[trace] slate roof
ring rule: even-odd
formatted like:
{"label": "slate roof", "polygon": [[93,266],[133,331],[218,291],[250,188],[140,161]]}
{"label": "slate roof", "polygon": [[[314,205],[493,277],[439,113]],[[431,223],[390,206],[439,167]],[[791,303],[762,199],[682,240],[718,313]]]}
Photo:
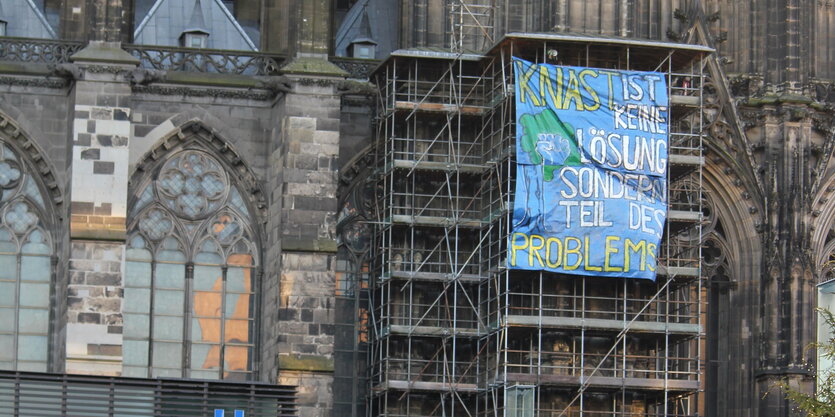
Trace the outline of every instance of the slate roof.
{"label": "slate roof", "polygon": [[392,51],[399,47],[398,35],[399,31],[399,14],[396,2],[389,0],[358,0],[346,14],[335,36],[335,55],[340,56],[347,56],[347,48],[354,41],[360,39],[372,40],[377,43],[377,59],[383,59]]}
{"label": "slate roof", "polygon": [[46,17],[38,7],[30,0],[0,0],[0,20],[7,21],[6,36],[16,37],[54,39],[56,38],[56,32],[49,24]]}
{"label": "slate roof", "polygon": [[244,30],[221,0],[157,0],[136,28],[134,35],[134,43],[148,45],[180,46],[180,37],[183,32],[189,30],[199,29],[209,33],[207,48],[213,49],[242,50],[258,51],[257,46]]}

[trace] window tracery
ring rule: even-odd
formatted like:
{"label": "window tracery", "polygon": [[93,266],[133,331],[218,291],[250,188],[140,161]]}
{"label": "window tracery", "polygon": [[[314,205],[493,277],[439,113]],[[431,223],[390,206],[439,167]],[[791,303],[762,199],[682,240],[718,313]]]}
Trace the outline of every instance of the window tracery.
{"label": "window tracery", "polygon": [[0,140],[0,369],[11,369],[47,372],[49,342],[50,302],[52,287],[52,265],[53,243],[44,198],[30,167],[8,144]]}
{"label": "window tracery", "polygon": [[375,186],[371,180],[361,179],[348,190],[341,202],[337,226],[339,249],[337,259],[338,264],[337,271],[338,288],[336,292],[340,295],[354,295],[364,286],[367,279],[368,257],[372,242],[371,230],[368,218],[374,218],[374,204]]}
{"label": "window tracery", "polygon": [[214,379],[252,379],[255,342],[255,272],[259,264],[256,238],[251,228],[252,216],[240,193],[220,161],[202,150],[190,149],[175,153],[163,162],[156,172],[143,182],[131,212],[125,283],[125,318],[123,358],[123,376],[159,377],[163,376]]}

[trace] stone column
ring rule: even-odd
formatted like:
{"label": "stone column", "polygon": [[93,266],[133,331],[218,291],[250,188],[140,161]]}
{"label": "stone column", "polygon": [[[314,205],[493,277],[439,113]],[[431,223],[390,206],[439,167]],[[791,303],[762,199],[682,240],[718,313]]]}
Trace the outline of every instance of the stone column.
{"label": "stone column", "polygon": [[815,168],[809,154],[811,147],[811,120],[804,115],[809,114],[805,104],[785,102],[775,106],[764,106],[762,110],[764,120],[762,137],[766,146],[764,182],[766,186],[766,221],[763,237],[764,256],[762,281],[759,287],[761,323],[759,330],[759,365],[754,373],[760,399],[758,416],[790,416],[794,407],[775,386],[780,382],[787,382],[796,390],[814,393],[814,375],[806,365],[815,362],[814,351],[806,349],[816,338],[814,314],[815,296],[815,266],[811,249],[810,234],[811,214],[810,199],[795,197],[814,195],[812,173]]}
{"label": "stone column", "polygon": [[291,56],[316,54],[320,56],[327,57],[331,51],[332,37],[332,15],[333,11],[331,1],[325,0],[264,0],[264,11],[262,19],[262,49],[269,52],[284,53]]}
{"label": "stone column", "polygon": [[279,276],[278,310],[274,311],[278,383],[299,385],[300,416],[330,416],[332,412],[335,274],[336,241],[335,234],[337,201],[340,110],[340,99],[336,86],[347,74],[326,61],[312,58],[298,58],[284,69],[292,88],[279,106],[276,140],[271,157],[272,168],[270,189],[274,197],[271,205],[270,236],[277,236],[267,253],[280,258],[275,267]]}
{"label": "stone column", "polygon": [[64,0],[63,4],[60,27],[62,39],[85,41],[92,40],[114,42],[130,42],[132,38],[133,0]]}
{"label": "stone column", "polygon": [[129,152],[128,143],[131,129],[130,86],[126,78],[139,62],[122,50],[117,43],[91,42],[87,47],[71,58],[81,71],[72,92],[74,108],[72,119],[70,177],[71,221],[70,228],[71,246],[67,328],[67,372],[72,373],[117,375],[121,374],[123,271],[125,243]]}

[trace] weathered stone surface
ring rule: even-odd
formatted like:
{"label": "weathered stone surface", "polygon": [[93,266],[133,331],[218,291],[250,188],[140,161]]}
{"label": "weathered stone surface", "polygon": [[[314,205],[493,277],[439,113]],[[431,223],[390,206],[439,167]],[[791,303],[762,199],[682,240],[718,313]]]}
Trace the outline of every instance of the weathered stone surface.
{"label": "weathered stone surface", "polygon": [[88,149],[81,152],[81,159],[88,160],[98,160],[100,157],[100,150],[98,149]]}
{"label": "weathered stone surface", "polygon": [[[333,372],[333,359],[325,356],[297,354],[288,354],[286,355],[279,355],[279,365],[282,370],[302,371],[313,372]],[[308,345],[300,344],[299,346],[309,347],[310,353],[312,353],[314,349],[312,345]]]}
{"label": "weathered stone surface", "polygon": [[66,355],[73,360],[72,372],[118,375],[122,365],[96,358],[105,356],[120,357],[122,340],[121,330],[123,297],[121,267],[123,260],[123,245],[115,243],[72,241],[69,268],[72,279],[68,288],[68,327],[73,336],[68,339]]}
{"label": "weathered stone surface", "polygon": [[78,313],[77,317],[78,323],[99,324],[101,323],[101,315],[97,313]]}
{"label": "weathered stone surface", "polygon": [[114,174],[115,166],[114,162],[102,161],[95,161],[93,167],[93,174],[101,174],[110,175]]}
{"label": "weathered stone surface", "polygon": [[287,369],[281,372],[278,383],[295,385],[299,386],[298,395],[299,413],[300,417],[330,417],[332,405],[332,391],[333,377],[327,374],[311,373],[308,371],[296,371]]}

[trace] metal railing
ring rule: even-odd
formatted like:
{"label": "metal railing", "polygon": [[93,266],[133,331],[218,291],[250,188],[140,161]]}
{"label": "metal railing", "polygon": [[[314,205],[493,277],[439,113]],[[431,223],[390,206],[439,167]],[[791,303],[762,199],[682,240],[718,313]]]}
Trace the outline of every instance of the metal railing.
{"label": "metal railing", "polygon": [[0,416],[21,417],[55,416],[160,417],[198,417],[215,416],[215,410],[224,410],[226,415],[232,415],[235,410],[243,410],[247,417],[289,417],[298,415],[296,404],[296,390],[294,386],[197,380],[147,379],[4,371],[0,371]]}
{"label": "metal railing", "polygon": [[404,78],[392,80],[393,84],[391,86],[393,93],[386,104],[390,108],[401,106],[405,108],[414,108],[432,111],[441,111],[460,110],[464,107],[471,107],[473,111],[480,111],[486,106],[485,97],[482,91],[484,87],[480,77],[451,74],[436,81]]}
{"label": "metal railing", "polygon": [[468,360],[460,360],[453,366],[448,364],[446,360],[425,360],[412,358],[408,359],[390,358],[384,358],[374,370],[373,381],[398,381],[444,383],[449,384],[475,384],[479,381],[475,369],[471,366]]}
{"label": "metal railing", "polygon": [[[461,250],[450,250],[437,244],[434,248],[418,249],[411,249],[407,247],[393,246],[386,248],[387,253],[381,251],[381,255],[386,255],[386,259],[380,258],[382,270],[380,272],[385,276],[400,272],[409,272],[431,274],[453,274],[475,275],[480,273],[479,265],[470,258],[474,258],[473,249],[465,248]],[[466,262],[469,258],[471,262]]]}
{"label": "metal railing", "polygon": [[[661,415],[654,412],[649,412],[646,414],[633,410],[627,409],[627,411],[590,411],[586,409],[580,411],[579,406],[571,410],[563,410],[563,408],[551,409],[538,409],[538,413],[539,417],[625,417],[631,417],[637,415]],[[675,413],[668,413],[664,415],[667,417],[694,417],[698,414],[689,414]]]}
{"label": "metal railing", "polygon": [[386,321],[391,325],[418,327],[430,327],[443,329],[451,333],[453,329],[462,330],[471,330],[478,329],[478,321],[477,312],[470,307],[465,305],[456,307],[438,303],[434,304],[420,303],[397,302],[389,304],[388,313],[383,312],[380,307],[377,314],[383,318],[380,319]]}
{"label": "metal railing", "polygon": [[148,69],[171,71],[181,71],[249,75],[276,75],[285,61],[285,57],[281,55],[249,51],[242,51],[143,45],[123,45],[123,49],[140,60],[140,67]]}
{"label": "metal railing", "polygon": [[85,46],[82,42],[42,39],[38,39],[7,37],[0,37],[0,61],[8,61],[34,63],[57,64],[70,62],[70,57]]}
{"label": "metal railing", "polygon": [[[461,196],[449,197],[439,193],[435,194],[426,194],[415,192],[396,192],[391,194],[392,203],[390,207],[393,216],[408,216],[446,218],[452,220],[479,220],[480,216],[479,204],[480,200],[477,196]],[[475,191],[471,189],[465,191]]]}
{"label": "metal railing", "polygon": [[595,376],[606,377],[648,379],[696,380],[698,374],[697,359],[688,357],[665,356],[664,352],[654,355],[628,354],[616,357],[612,356],[606,357],[603,353],[557,352],[532,352],[528,350],[505,350],[507,363],[506,368],[508,373],[513,373],[537,375],[557,375],[577,377],[581,375],[589,376],[594,369],[599,366]]}
{"label": "metal railing", "polygon": [[367,80],[372,72],[380,63],[380,61],[376,60],[361,59],[344,57],[330,57],[329,61],[343,70],[349,73],[349,78],[363,80]]}
{"label": "metal railing", "polygon": [[400,160],[418,162],[439,162],[447,164],[462,164],[481,165],[480,145],[475,142],[470,142],[456,138],[455,143],[450,143],[449,138],[445,136],[433,139],[403,138],[391,137],[389,147],[389,156],[395,160]]}
{"label": "metal railing", "polygon": [[[126,44],[123,49],[139,60],[141,68],[169,71],[180,71],[251,75],[277,75],[280,69],[286,62],[286,56],[261,52],[163,46]],[[0,36],[0,61],[31,62],[52,64],[69,63],[71,56],[85,47],[85,42],[29,38],[4,37]],[[366,80],[381,61],[341,57],[330,57],[329,61],[349,73],[349,78]]]}
{"label": "metal railing", "polygon": [[672,294],[683,299],[655,299],[647,305],[647,300],[643,298],[594,296],[589,294],[565,294],[502,292],[499,296],[506,299],[508,314],[526,316],[561,317],[588,318],[621,321],[635,320],[641,322],[664,322],[686,324],[696,323],[698,318],[695,299],[687,299],[687,293]]}

